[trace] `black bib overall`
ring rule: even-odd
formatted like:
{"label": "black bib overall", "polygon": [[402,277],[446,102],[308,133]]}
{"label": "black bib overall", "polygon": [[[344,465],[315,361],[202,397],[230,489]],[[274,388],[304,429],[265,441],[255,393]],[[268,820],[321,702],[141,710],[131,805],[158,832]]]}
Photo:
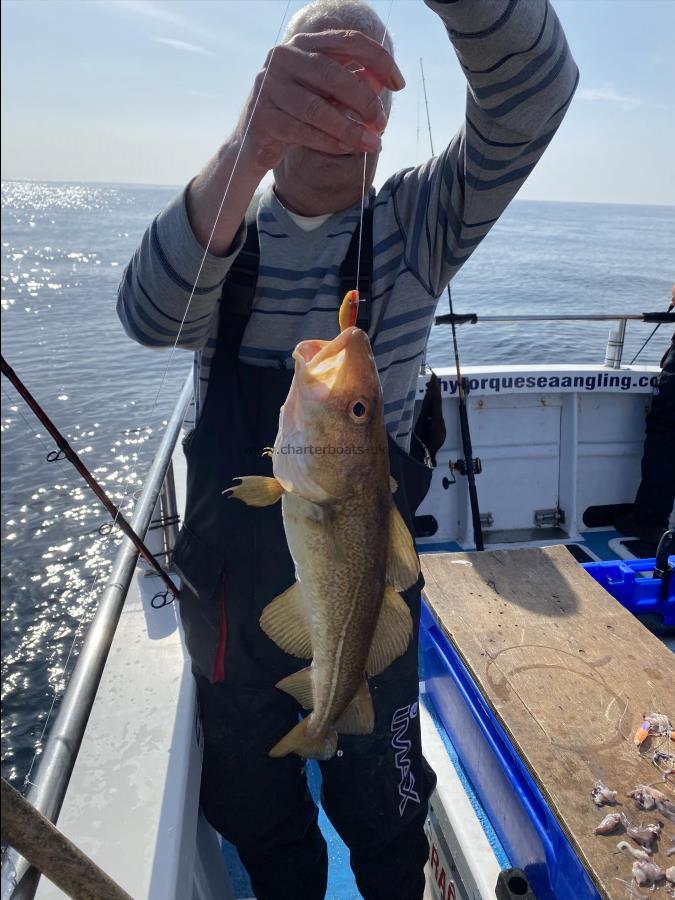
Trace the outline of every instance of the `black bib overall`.
{"label": "black bib overall", "polygon": [[[272,475],[272,461],[260,453],[274,442],[280,410],[290,387],[292,370],[245,365],[239,361],[239,348],[254,297],[259,250],[255,218],[248,225],[247,240],[224,286],[217,344],[205,404],[194,431],[186,441],[188,483],[185,521],[173,556],[184,582],[179,606],[197,684],[204,736],[201,803],[209,822],[236,847],[248,871],[258,900],[321,900],[326,890],[327,850],[317,824],[317,811],[307,789],[303,761],[295,755],[271,760],[267,752],[297,721],[300,710],[294,699],[274,687],[278,680],[307,664],[282,651],[259,627],[263,607],[295,581],[294,565],[287,548],[279,503],[261,510],[221,496],[237,475]],[[421,582],[403,595],[413,614],[414,638],[407,652],[370,683],[376,717],[375,731],[370,736],[340,736],[337,755],[321,764],[323,808],[351,850],[351,864],[363,897],[411,900],[422,897],[427,844],[423,826],[434,775],[422,758],[418,709],[417,643]],[[410,529],[414,512],[428,489],[431,471],[409,457],[390,439],[390,468],[399,486],[394,499]],[[354,286],[357,232],[341,269],[343,285]],[[367,253],[359,290],[369,299],[370,266]],[[364,246],[372,252],[372,225],[370,215],[364,225]],[[369,302],[361,304],[359,326],[368,331]]]}

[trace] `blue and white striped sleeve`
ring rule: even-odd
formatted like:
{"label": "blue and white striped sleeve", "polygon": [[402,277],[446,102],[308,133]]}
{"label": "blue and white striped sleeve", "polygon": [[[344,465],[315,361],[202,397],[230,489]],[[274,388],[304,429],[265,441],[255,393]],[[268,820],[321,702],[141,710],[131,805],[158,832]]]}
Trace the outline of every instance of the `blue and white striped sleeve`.
{"label": "blue and white striped sleeve", "polygon": [[533,169],[558,128],[571,101],[578,81],[578,71],[554,8],[545,0],[424,0],[442,19],[468,82],[465,122],[446,149],[438,156],[419,167],[397,175],[391,186],[398,223],[405,238],[406,262],[430,295],[437,297],[489,231]]}
{"label": "blue and white striped sleeve", "polygon": [[[216,309],[226,275],[243,243],[244,235],[243,225],[235,238],[230,253],[223,257],[206,254],[194,235],[189,222],[184,191],[150,224],[125,271],[118,290],[117,311],[126,333],[141,345],[153,347],[173,346],[180,332],[176,347],[194,350],[203,348],[209,336],[211,320]],[[190,302],[192,290],[203,259],[201,273]]]}

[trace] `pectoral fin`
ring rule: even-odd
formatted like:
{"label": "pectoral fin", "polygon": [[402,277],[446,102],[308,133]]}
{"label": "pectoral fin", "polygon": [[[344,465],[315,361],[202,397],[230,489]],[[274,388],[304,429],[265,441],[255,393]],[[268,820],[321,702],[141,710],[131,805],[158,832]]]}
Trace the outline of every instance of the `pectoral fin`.
{"label": "pectoral fin", "polygon": [[347,708],[335,723],[335,729],[338,733],[345,734],[364,735],[372,733],[375,719],[372,699],[368,687],[367,681],[364,679],[351,702]]}
{"label": "pectoral fin", "polygon": [[311,667],[307,667],[284,678],[277,682],[276,687],[294,697],[299,704],[305,709],[312,709],[314,705],[313,690],[312,671]]}
{"label": "pectoral fin", "polygon": [[283,487],[276,478],[264,476],[240,476],[234,480],[239,483],[234,484],[223,492],[228,499],[237,499],[250,506],[257,507],[264,507],[272,505],[280,499],[284,491]]}
{"label": "pectoral fin", "polygon": [[301,721],[276,744],[269,752],[269,756],[273,758],[283,757],[293,752],[304,758],[327,760],[333,756],[337,747],[337,733],[333,730],[314,735],[310,732],[308,727],[311,717],[307,717]]}
{"label": "pectoral fin", "polygon": [[366,669],[368,677],[377,675],[386,669],[391,663],[405,652],[409,644],[413,630],[412,619],[409,608],[397,592],[391,585],[387,585],[385,591],[382,607],[379,615],[366,665]]}
{"label": "pectoral fin", "polygon": [[386,577],[386,581],[398,591],[404,591],[416,583],[420,571],[419,562],[412,537],[400,513],[392,502],[389,517],[389,542]]}
{"label": "pectoral fin", "polygon": [[313,654],[310,627],[310,616],[301,591],[299,583],[295,582],[292,586],[274,599],[265,607],[260,618],[260,624],[265,634],[287,653],[305,659],[311,658]]}

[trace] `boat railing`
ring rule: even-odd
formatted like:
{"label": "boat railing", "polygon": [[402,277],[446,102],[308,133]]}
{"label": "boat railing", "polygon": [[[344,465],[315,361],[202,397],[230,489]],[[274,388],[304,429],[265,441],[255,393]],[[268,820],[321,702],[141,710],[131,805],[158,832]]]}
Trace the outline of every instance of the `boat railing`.
{"label": "boat railing", "polygon": [[[52,823],[56,823],[60,812],[120,617],[134,573],[139,553],[129,538],[125,538],[115,558],[111,572],[84,642],[26,796],[27,800]],[[192,397],[193,382],[191,372],[186,380],[155,455],[136,506],[131,524],[137,535],[144,540],[159,501],[161,508],[161,518],[165,523],[167,548],[173,546],[178,527],[172,457]],[[14,848],[8,847],[2,867],[1,880],[1,900],[27,900],[34,897],[40,876]]]}
{"label": "boat railing", "polygon": [[[471,313],[450,313],[436,315],[435,326],[475,324],[496,324],[570,322],[611,322],[605,353],[604,367],[616,369],[621,369],[627,322],[634,321],[655,325],[653,330],[631,362],[632,364],[645,347],[662,324],[670,325],[675,324],[675,314],[670,307],[666,312],[622,313],[564,314],[486,315]],[[421,375],[427,374],[426,356],[421,363]]]}

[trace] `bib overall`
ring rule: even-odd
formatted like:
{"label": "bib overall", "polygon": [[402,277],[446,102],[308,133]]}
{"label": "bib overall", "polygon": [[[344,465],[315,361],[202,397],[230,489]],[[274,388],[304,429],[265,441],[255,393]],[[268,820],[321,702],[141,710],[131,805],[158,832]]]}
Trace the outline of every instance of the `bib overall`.
{"label": "bib overall", "polygon": [[[307,664],[282,651],[260,628],[259,618],[266,605],[295,581],[294,565],[286,544],[280,504],[256,509],[221,496],[237,475],[272,475],[272,462],[260,452],[274,443],[279,416],[293,377],[291,369],[250,366],[239,361],[239,349],[254,298],[259,252],[255,218],[248,221],[247,240],[226,281],[222,296],[218,340],[204,408],[185,446],[188,464],[186,517],[174,553],[174,563],[184,582],[179,607],[197,684],[204,739],[201,804],[208,821],[237,848],[259,900],[322,900],[326,891],[327,849],[317,824],[317,810],[307,788],[303,760],[293,754],[283,759],[269,759],[268,750],[297,723],[300,708],[294,699],[274,687],[276,681]],[[417,643],[421,581],[403,595],[412,612],[415,633],[407,652],[379,676],[369,680],[377,723],[371,736],[339,736],[337,755],[322,764],[322,806],[347,845],[359,889],[366,900],[418,900],[424,891],[423,868],[428,852],[423,826],[435,777],[422,757],[418,709]],[[389,440],[391,472],[399,486],[394,499],[410,529],[414,511],[428,490],[431,472]],[[369,213],[364,223],[361,295],[368,297],[372,259],[372,220]],[[355,286],[358,228],[339,273],[345,290]],[[368,331],[369,302],[361,304],[359,326]]]}

